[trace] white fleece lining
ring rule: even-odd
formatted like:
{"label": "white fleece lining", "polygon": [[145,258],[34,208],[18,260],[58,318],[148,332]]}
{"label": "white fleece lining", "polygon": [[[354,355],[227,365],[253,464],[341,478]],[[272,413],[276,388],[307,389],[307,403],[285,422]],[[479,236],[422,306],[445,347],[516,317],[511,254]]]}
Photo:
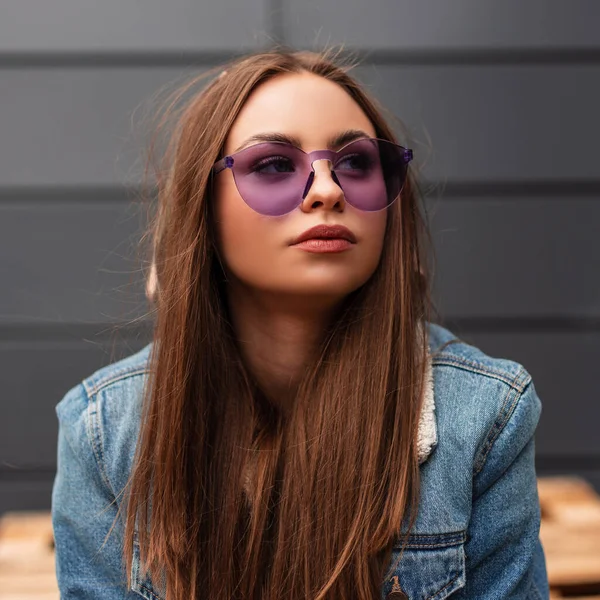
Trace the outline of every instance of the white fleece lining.
{"label": "white fleece lining", "polygon": [[419,464],[423,463],[437,444],[437,431],[435,413],[435,407],[431,356],[428,354],[425,376],[424,387],[424,398],[422,410],[419,421],[419,427],[417,439],[417,445]]}

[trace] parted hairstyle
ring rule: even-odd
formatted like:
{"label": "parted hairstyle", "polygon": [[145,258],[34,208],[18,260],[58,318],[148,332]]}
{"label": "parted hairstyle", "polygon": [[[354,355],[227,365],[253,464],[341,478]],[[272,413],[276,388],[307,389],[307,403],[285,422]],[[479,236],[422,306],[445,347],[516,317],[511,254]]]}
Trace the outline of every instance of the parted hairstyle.
{"label": "parted hairstyle", "polygon": [[[380,264],[367,282],[346,297],[324,332],[311,363],[303,374],[295,400],[285,413],[265,396],[241,357],[226,301],[224,271],[216,243],[211,167],[221,156],[229,130],[251,92],[262,83],[281,74],[308,72],[337,83],[357,102],[373,124],[378,138],[396,142],[394,133],[382,115],[384,111],[352,76],[335,51],[296,51],[280,47],[238,58],[207,74],[214,78],[180,108],[156,176],[158,203],[151,229],[153,264],[148,282],[155,318],[141,422],[133,466],[119,510],[126,509],[123,551],[124,565],[131,565],[135,543],[139,544],[142,569],[164,584],[168,600],[203,598],[213,600],[378,599],[393,549],[403,547],[418,511],[419,475],[416,439],[424,387],[428,344],[424,324],[432,311],[429,276],[424,255],[430,237],[420,204],[421,196],[412,167],[400,197],[389,208]],[[244,492],[244,477],[250,463],[254,465],[251,499]],[[179,101],[206,73],[177,91]]]}

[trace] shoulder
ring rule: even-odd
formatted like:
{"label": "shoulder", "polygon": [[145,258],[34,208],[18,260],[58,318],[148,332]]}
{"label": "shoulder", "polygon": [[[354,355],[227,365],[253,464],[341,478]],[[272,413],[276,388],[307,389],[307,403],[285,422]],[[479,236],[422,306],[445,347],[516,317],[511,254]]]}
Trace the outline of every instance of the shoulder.
{"label": "shoulder", "polygon": [[[506,473],[519,456],[525,456],[524,449],[528,447],[528,457],[533,444],[533,438],[541,412],[541,405],[530,374],[520,363],[509,359],[491,356],[475,346],[467,343],[442,326],[429,323],[428,328],[434,403],[434,417],[437,430],[437,442],[430,455],[421,466],[420,508],[416,526],[417,533],[430,533],[466,531],[471,514],[473,501]],[[528,485],[532,482],[525,477],[511,485]]]}
{"label": "shoulder", "polygon": [[140,423],[143,391],[149,369],[148,362],[152,345],[149,344],[137,352],[95,371],[69,390],[54,408],[59,422],[60,435],[65,438],[76,451],[82,460],[85,457],[94,463],[107,487],[113,491],[121,488],[130,468]]}
{"label": "shoulder", "polygon": [[[474,476],[482,470],[498,437],[508,428],[512,434],[515,447],[522,447],[533,435],[541,414],[541,403],[534,386],[531,375],[522,364],[512,360],[488,355],[481,349],[464,341],[442,326],[430,323],[428,327],[437,421],[441,446],[445,438],[447,450],[460,452],[462,459],[470,458]],[[461,446],[453,449],[451,439]]]}
{"label": "shoulder", "polygon": [[494,357],[487,354],[481,349],[462,340],[448,329],[438,324],[428,323],[429,343],[433,366],[451,367],[490,378],[503,381],[509,385],[516,385],[522,388],[530,381],[531,377],[521,364],[507,358]]}
{"label": "shoulder", "polygon": [[95,394],[102,390],[120,382],[129,379],[143,376],[148,373],[148,362],[152,345],[153,344],[149,344],[139,351],[120,360],[112,363],[98,370],[84,379],[82,383],[90,396]]}
{"label": "shoulder", "polygon": [[80,413],[89,410],[90,404],[97,400],[98,396],[114,395],[131,385],[138,386],[148,372],[148,361],[152,344],[149,344],[137,352],[103,367],[92,373],[68,391],[62,399],[56,406],[56,412],[60,420],[65,423],[79,418]]}

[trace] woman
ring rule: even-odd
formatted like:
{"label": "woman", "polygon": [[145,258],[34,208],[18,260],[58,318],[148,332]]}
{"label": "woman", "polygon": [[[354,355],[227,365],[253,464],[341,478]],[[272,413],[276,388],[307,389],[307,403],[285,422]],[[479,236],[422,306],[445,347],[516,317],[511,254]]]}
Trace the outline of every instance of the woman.
{"label": "woman", "polygon": [[430,321],[429,281],[423,259],[425,226],[421,219],[411,151],[399,145],[376,104],[345,70],[325,54],[277,51],[240,58],[184,106],[158,177],[159,203],[154,230],[154,263],[148,286],[157,311],[153,345],[97,372],[69,391],[56,408],[60,426],[57,470],[52,499],[58,582],[64,597],[121,599],[133,591],[146,598],[281,599],[548,598],[545,562],[539,539],[540,512],[534,464],[534,433],[542,409],[529,374],[518,363],[488,356]]}

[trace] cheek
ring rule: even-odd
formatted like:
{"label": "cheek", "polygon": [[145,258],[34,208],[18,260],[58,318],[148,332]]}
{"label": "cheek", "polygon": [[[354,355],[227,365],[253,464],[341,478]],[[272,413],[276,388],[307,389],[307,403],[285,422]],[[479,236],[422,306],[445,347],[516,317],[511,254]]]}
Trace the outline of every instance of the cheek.
{"label": "cheek", "polygon": [[361,268],[362,276],[368,278],[376,269],[380,259],[384,243],[387,219],[387,213],[384,211],[380,213],[362,213],[360,228],[362,243],[361,251],[358,257],[361,263]]}
{"label": "cheek", "polygon": [[219,251],[225,266],[232,275],[245,282],[251,284],[257,284],[256,279],[267,274],[276,253],[278,227],[276,218],[266,217],[255,212],[244,203],[232,182],[226,181],[216,187],[214,196],[216,224]]}
{"label": "cheek", "polygon": [[387,222],[387,214],[386,210],[381,212],[373,213],[363,213],[363,216],[361,220],[361,226],[364,237],[370,242],[374,248],[378,248],[380,252],[384,241]]}

